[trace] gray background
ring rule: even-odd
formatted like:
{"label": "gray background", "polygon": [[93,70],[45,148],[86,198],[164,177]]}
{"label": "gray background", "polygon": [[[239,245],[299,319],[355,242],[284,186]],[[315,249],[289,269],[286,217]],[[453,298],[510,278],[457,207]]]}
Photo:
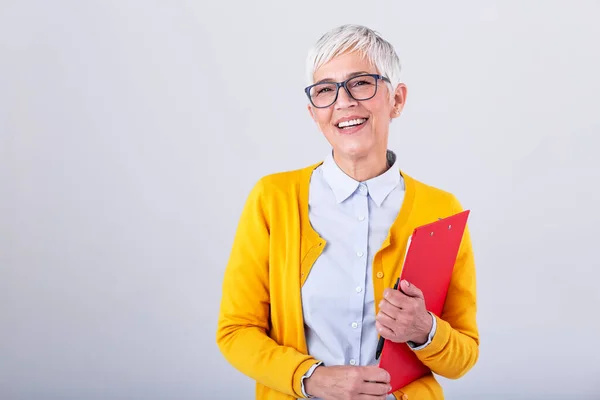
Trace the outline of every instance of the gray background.
{"label": "gray background", "polygon": [[591,1],[464,2],[366,1],[233,2],[227,1],[0,1],[0,399],[253,399],[253,382],[230,367],[216,349],[215,334],[221,280],[241,207],[252,185],[263,174],[302,167],[322,159],[329,148],[306,111],[304,64],[307,49],[325,31],[341,23],[363,23],[377,30],[395,45],[404,66],[402,78],[410,90],[402,117],[392,125],[390,147],[398,153],[401,166],[414,177],[453,192],[472,213],[470,222],[477,259],[481,358],[471,373],[457,381],[442,381],[449,399],[600,399],[598,252],[598,146],[600,97],[599,2]]}

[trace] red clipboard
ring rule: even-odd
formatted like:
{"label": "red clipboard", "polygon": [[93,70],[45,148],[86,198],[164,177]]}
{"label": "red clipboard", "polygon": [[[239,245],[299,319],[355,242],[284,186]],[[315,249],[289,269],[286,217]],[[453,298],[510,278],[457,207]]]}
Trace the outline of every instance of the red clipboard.
{"label": "red clipboard", "polygon": [[[466,210],[456,214],[419,227],[415,228],[407,246],[407,251],[400,278],[406,280],[420,289],[423,293],[428,311],[438,316],[442,312],[455,263],[463,236],[470,211]],[[391,393],[403,387],[413,381],[429,373],[430,369],[422,363],[406,343],[396,343],[385,339],[379,362],[379,367],[387,370],[391,377]]]}

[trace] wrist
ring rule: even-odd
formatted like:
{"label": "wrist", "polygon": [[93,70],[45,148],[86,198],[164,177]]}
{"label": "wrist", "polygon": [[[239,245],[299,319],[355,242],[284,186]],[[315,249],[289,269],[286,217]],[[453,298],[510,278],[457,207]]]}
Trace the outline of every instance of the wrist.
{"label": "wrist", "polygon": [[429,340],[429,336],[433,327],[433,320],[431,315],[427,310],[424,315],[419,319],[415,336],[411,341],[419,345],[421,345],[425,343]]}
{"label": "wrist", "polygon": [[319,391],[320,383],[320,379],[323,368],[321,365],[317,365],[313,371],[311,375],[304,380],[304,386],[306,394],[310,397],[321,397]]}

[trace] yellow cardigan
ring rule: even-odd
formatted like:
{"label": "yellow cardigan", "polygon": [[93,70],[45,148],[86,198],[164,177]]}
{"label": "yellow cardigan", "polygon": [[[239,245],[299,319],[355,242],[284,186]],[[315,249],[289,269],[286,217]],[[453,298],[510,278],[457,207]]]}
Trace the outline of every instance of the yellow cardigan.
{"label": "yellow cardigan", "polygon": [[[327,244],[311,226],[308,211],[308,192],[311,173],[320,163],[302,169],[272,174],[261,178],[251,191],[243,209],[224,276],[216,340],[223,355],[235,368],[256,381],[256,399],[273,400],[303,398],[301,390],[301,378],[316,360],[307,354],[302,311],[301,288],[313,264]],[[423,349],[415,351],[419,359],[436,374],[452,379],[460,378],[475,365],[479,354],[479,335],[476,320],[476,284],[474,260],[468,227],[460,248],[444,309],[437,321],[437,331],[431,343]],[[420,182],[401,172],[405,180],[406,192],[402,207],[381,248],[375,255],[372,267],[376,312],[384,289],[391,286],[400,273],[408,237],[416,227],[462,211],[459,201],[451,194]],[[443,400],[442,388],[431,373],[394,393],[397,399]]]}

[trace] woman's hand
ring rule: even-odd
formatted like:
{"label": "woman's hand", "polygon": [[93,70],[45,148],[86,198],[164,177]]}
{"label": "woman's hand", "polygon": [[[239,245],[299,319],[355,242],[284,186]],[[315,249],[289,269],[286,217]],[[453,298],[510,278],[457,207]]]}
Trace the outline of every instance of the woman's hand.
{"label": "woman's hand", "polygon": [[385,400],[387,394],[391,389],[389,383],[391,378],[388,372],[376,366],[330,366],[332,367],[319,366],[314,371],[311,377],[305,380],[304,385],[307,394],[326,400]]}
{"label": "woman's hand", "polygon": [[400,343],[411,341],[420,345],[426,343],[429,334],[432,328],[432,317],[427,311],[424,298],[420,289],[404,280],[400,284],[400,290],[386,289],[384,292],[384,298],[380,304],[380,310],[376,317],[376,327],[380,335],[389,340]]}

